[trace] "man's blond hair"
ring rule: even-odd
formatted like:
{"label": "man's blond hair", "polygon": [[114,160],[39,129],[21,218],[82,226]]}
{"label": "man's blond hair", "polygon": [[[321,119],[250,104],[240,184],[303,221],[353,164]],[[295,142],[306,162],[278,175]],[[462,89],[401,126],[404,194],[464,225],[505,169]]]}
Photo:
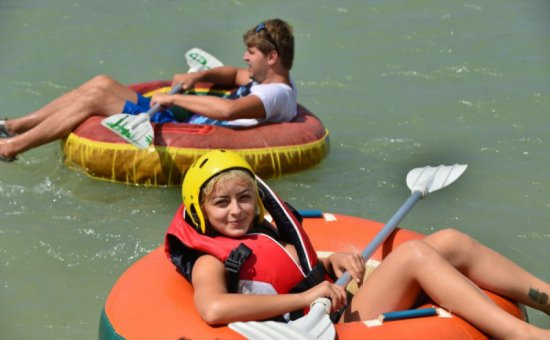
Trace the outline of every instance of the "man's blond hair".
{"label": "man's blond hair", "polygon": [[264,55],[274,50],[278,53],[282,65],[289,70],[292,68],[294,56],[294,39],[292,26],[280,19],[270,19],[262,22],[256,26],[248,30],[243,36],[244,44],[248,47],[257,47]]}

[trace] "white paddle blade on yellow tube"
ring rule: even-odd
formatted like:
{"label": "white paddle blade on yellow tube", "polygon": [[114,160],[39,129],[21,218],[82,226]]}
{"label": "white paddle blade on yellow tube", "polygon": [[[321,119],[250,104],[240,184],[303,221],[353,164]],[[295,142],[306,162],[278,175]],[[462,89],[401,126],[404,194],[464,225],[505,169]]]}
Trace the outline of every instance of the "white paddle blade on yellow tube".
{"label": "white paddle blade on yellow tube", "polygon": [[108,117],[102,120],[101,124],[135,146],[141,149],[145,149],[149,147],[154,137],[153,127],[149,122],[149,115],[145,114],[142,114],[134,116],[128,114],[120,113]]}

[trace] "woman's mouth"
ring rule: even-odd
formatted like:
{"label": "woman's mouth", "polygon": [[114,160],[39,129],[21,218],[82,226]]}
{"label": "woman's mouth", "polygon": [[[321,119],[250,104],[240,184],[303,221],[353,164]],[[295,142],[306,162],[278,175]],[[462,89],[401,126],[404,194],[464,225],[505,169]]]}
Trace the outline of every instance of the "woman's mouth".
{"label": "woman's mouth", "polygon": [[244,220],[240,219],[241,220],[235,220],[227,222],[231,225],[236,226],[237,226],[237,227],[242,225]]}

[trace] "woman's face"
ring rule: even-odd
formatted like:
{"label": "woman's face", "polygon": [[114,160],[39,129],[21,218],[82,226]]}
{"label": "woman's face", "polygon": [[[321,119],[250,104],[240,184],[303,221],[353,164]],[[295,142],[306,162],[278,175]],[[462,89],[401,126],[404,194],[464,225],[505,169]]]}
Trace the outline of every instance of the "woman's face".
{"label": "woman's face", "polygon": [[231,237],[244,236],[252,226],[256,211],[257,197],[251,182],[238,177],[233,177],[216,183],[210,196],[204,203],[203,208],[206,217],[209,222],[211,228],[223,235]]}

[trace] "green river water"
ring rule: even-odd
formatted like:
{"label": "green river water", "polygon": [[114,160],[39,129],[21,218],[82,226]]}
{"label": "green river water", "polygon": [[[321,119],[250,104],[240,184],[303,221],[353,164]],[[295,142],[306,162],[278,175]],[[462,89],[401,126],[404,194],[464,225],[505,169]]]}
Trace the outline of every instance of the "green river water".
{"label": "green river water", "polygon": [[[1,0],[0,5],[0,117],[15,117],[28,113],[96,74],[106,73],[128,84],[157,79],[170,79],[173,73],[186,71],[184,52],[198,46],[228,64],[243,65],[241,33],[263,19],[281,17],[295,26],[296,57],[292,75],[299,88],[299,101],[323,120],[331,135],[331,153],[321,164],[310,170],[267,181],[279,194],[299,209],[318,209],[386,221],[410,194],[404,179],[411,168],[428,165],[467,163],[470,168],[456,183],[420,202],[400,225],[426,234],[449,225],[468,233],[550,282],[550,179],[548,174],[550,138],[550,2],[543,0],[434,1],[430,0],[392,1],[276,1],[64,0]],[[22,154],[16,163],[0,163],[0,339],[95,339],[100,312],[111,287],[128,266],[159,245],[181,199],[179,188],[143,188],[99,181],[64,166],[58,141]],[[550,317],[529,308],[530,322],[550,329]]]}

